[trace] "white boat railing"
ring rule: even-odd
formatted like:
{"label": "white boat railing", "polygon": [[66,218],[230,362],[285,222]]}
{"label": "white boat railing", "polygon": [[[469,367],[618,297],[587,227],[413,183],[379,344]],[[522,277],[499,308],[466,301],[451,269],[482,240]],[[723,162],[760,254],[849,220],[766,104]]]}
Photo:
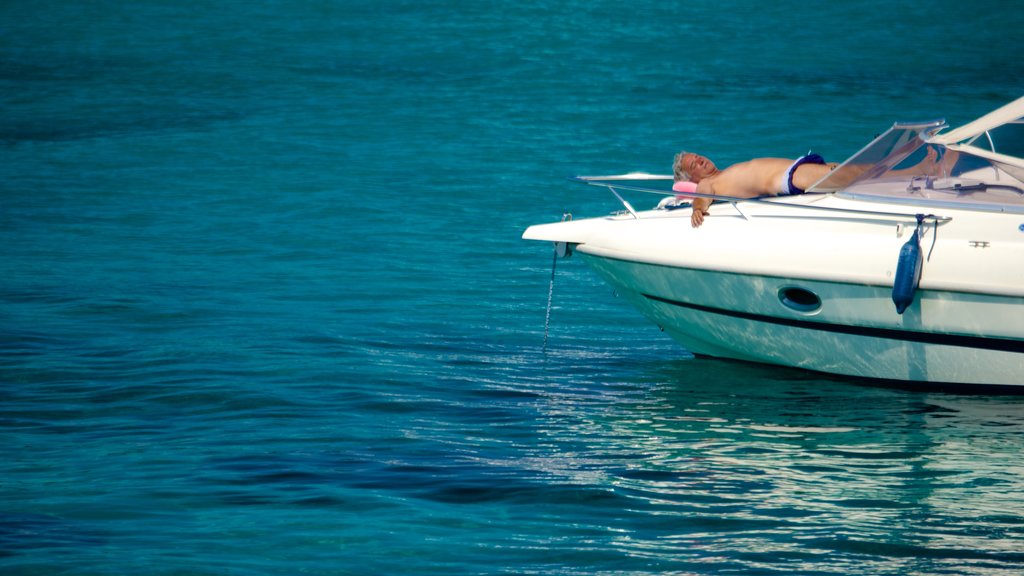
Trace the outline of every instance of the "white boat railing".
{"label": "white boat railing", "polygon": [[[607,188],[623,205],[628,213],[636,219],[641,219],[640,215],[620,193],[622,191],[692,198],[706,198],[731,204],[745,220],[755,215],[746,213],[740,208],[740,204],[758,204],[797,209],[835,212],[865,216],[915,220],[917,213],[864,210],[830,206],[822,206],[811,203],[802,203],[780,202],[780,198],[792,198],[792,196],[759,196],[754,198],[703,194],[695,192],[680,192],[618,184],[617,182],[629,180],[635,181],[654,180],[673,180],[672,176],[637,173],[606,176],[574,176],[571,180],[589,185]],[[928,214],[924,218],[940,223],[951,221],[953,217]],[[809,193],[805,196],[817,196],[824,197],[832,194],[824,193]]]}

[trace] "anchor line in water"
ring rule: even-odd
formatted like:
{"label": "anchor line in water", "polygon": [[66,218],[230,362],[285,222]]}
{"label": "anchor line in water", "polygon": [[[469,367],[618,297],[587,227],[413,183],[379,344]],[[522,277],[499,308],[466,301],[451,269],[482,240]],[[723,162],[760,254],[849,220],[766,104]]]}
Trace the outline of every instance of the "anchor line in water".
{"label": "anchor line in water", "polygon": [[[553,255],[546,310],[545,317],[543,347],[542,352],[546,357],[549,335],[550,320],[553,303],[553,294],[555,281],[557,262],[559,255],[559,247],[556,242],[553,247]],[[564,212],[562,216],[562,221],[572,220],[572,214],[568,212]],[[569,252],[567,248],[565,254],[567,257]]]}
{"label": "anchor line in water", "polygon": [[547,351],[550,321],[553,299],[553,295],[555,280],[555,275],[558,257],[557,245],[553,249],[553,255],[546,310],[544,328],[543,352],[546,356]]}

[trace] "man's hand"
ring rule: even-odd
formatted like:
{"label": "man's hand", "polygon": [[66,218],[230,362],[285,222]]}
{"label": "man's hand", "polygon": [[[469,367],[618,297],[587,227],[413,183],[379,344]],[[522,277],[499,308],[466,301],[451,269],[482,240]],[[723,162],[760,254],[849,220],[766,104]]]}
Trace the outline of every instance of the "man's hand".
{"label": "man's hand", "polygon": [[691,219],[691,223],[693,228],[697,228],[701,226],[704,220],[704,216],[709,213],[708,212],[694,205],[692,212]]}
{"label": "man's hand", "polygon": [[695,198],[692,202],[692,208],[691,223],[694,228],[700,227],[704,220],[704,216],[708,214],[708,209],[711,204],[711,200],[707,198]]}

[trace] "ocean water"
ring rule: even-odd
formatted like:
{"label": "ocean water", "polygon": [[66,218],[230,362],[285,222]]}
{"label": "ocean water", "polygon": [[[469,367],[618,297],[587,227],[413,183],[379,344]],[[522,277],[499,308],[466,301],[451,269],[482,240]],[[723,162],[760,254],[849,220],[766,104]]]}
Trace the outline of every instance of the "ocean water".
{"label": "ocean water", "polygon": [[677,149],[698,150],[725,164],[760,155],[795,156],[811,148],[831,159],[845,158],[895,121],[943,117],[960,124],[1024,94],[1024,8],[1009,2],[854,3],[586,1],[108,1],[8,0],[0,4],[0,569],[3,575],[536,574],[1020,574],[1024,567],[1024,398],[892,388],[782,368],[693,357],[640,317],[576,259],[559,262],[546,350],[544,323],[552,256],[550,246],[519,239],[529,224],[611,212],[619,207],[607,194],[565,181],[572,174],[668,170]]}

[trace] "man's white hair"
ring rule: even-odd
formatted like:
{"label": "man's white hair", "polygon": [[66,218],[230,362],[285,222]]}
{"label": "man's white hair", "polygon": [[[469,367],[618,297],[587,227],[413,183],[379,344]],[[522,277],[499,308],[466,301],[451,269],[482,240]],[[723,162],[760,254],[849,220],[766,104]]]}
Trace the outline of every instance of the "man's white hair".
{"label": "man's white hair", "polygon": [[673,166],[674,178],[675,181],[690,181],[691,179],[689,172],[684,169],[683,164],[683,156],[688,153],[686,151],[682,151],[675,155]]}

